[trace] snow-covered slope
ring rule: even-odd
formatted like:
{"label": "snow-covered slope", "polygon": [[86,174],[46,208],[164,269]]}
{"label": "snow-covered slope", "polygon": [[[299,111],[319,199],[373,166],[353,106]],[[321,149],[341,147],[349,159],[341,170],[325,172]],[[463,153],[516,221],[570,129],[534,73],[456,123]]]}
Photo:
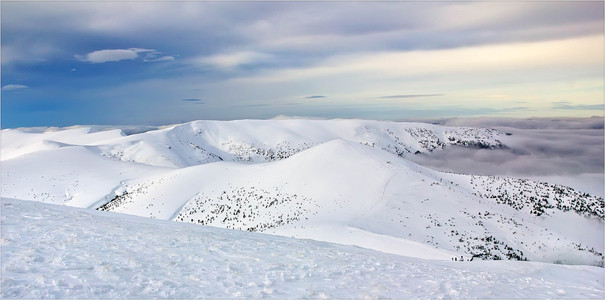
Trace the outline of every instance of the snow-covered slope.
{"label": "snow-covered slope", "polygon": [[417,152],[429,153],[453,145],[488,149],[506,147],[499,139],[504,133],[487,129],[452,128],[423,124],[349,120],[312,121],[308,120],[247,121],[199,121],[128,135],[120,131],[96,131],[89,128],[72,128],[68,130],[36,133],[16,129],[3,131],[3,147],[2,196],[87,207],[154,218],[320,240],[358,246],[406,256],[444,260],[477,259],[507,259],[579,264],[603,265],[603,199],[562,186],[518,179],[463,175],[438,172],[411,162],[405,158]]}
{"label": "snow-covered slope", "polygon": [[166,170],[166,168],[142,164],[112,160],[104,157],[84,146],[77,146],[57,145],[56,149],[45,149],[2,161],[2,196],[7,197],[17,197],[21,199],[32,200],[81,207],[97,207],[96,203],[109,194],[125,180],[152,175]]}
{"label": "snow-covered slope", "polygon": [[469,147],[496,148],[504,147],[499,139],[504,133],[491,129],[461,128],[452,128],[427,124],[386,122],[361,120],[239,120],[237,121],[196,121],[126,136],[121,130],[96,131],[94,127],[73,127],[67,130],[54,130],[47,132],[27,132],[21,129],[3,130],[2,159],[4,160],[36,151],[54,148],[57,143],[64,144],[94,146],[102,155],[116,159],[166,167],[183,167],[219,161],[260,162],[279,160],[318,144],[335,139],[344,139],[359,142],[397,154],[424,153],[454,145]]}
{"label": "snow-covered slope", "polygon": [[[116,196],[98,209],[156,218],[253,231],[258,231],[355,245],[402,255],[438,259],[468,259],[474,255],[487,259],[521,259],[566,263],[603,265],[603,199],[583,195],[570,189],[525,180],[521,186],[511,185],[511,179],[448,174],[430,170],[386,152],[351,141],[334,140],[309,149],[279,162],[249,165],[224,162],[191,167],[129,182],[116,191]],[[497,186],[498,195],[486,193],[490,186]],[[583,228],[581,234],[569,228]]]}
{"label": "snow-covered slope", "polygon": [[483,261],[463,262],[426,260],[392,255],[360,248],[321,242],[155,220],[13,199],[2,199],[2,265],[1,274],[2,298],[155,298],[229,298],[233,297],[256,298],[452,298],[603,298],[603,268],[587,266],[568,266],[529,262]]}

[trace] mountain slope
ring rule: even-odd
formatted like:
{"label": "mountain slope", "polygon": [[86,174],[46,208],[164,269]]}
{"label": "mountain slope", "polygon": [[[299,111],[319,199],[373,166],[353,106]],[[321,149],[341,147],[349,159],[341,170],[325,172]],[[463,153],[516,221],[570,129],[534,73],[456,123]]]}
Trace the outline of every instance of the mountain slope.
{"label": "mountain slope", "polygon": [[30,200],[81,207],[98,206],[97,201],[106,202],[105,196],[112,193],[113,189],[121,185],[123,181],[163,172],[166,168],[134,163],[112,160],[104,157],[87,147],[81,146],[58,145],[55,149],[36,151],[7,160],[2,161],[2,196]]}
{"label": "mountain slope", "polygon": [[2,298],[137,298],[150,297],[187,298],[264,297],[287,298],[444,298],[448,297],[467,298],[601,298],[605,295],[603,289],[603,269],[589,266],[567,266],[527,262],[480,261],[462,262],[425,260],[392,255],[348,246],[171,222],[166,222],[117,214],[2,198]]}
{"label": "mountain slope", "polygon": [[40,145],[47,143],[60,143],[75,145],[95,146],[102,155],[115,159],[165,167],[183,167],[225,160],[243,162],[264,162],[282,159],[315,145],[335,139],[344,139],[359,142],[401,155],[417,153],[424,153],[454,145],[467,147],[500,148],[505,146],[498,140],[506,135],[494,129],[452,128],[427,124],[385,122],[361,120],[239,120],[237,121],[196,121],[126,136],[121,130],[95,131],[94,126],[73,128],[67,130],[36,133],[28,132],[19,129],[3,130],[3,135],[8,136],[3,143],[3,160],[33,152],[37,147],[41,150],[49,148]]}
{"label": "mountain slope", "polygon": [[[541,195],[553,195],[560,190],[559,206],[545,205],[543,198],[536,199],[528,190],[526,195],[515,192],[508,178],[479,177],[436,172],[372,147],[345,140],[332,140],[277,162],[250,165],[222,162],[186,168],[151,177],[130,181],[117,191],[114,199],[98,209],[163,219],[244,230],[265,232],[361,246],[396,254],[435,259],[469,259],[473,255],[486,259],[524,259],[552,262],[603,265],[603,228],[602,199],[588,196],[557,186],[543,185],[537,182],[523,181],[523,187]],[[479,183],[502,187],[504,192],[517,195],[516,202],[523,204],[523,208],[478,191]],[[564,228],[583,227],[583,235]],[[594,209],[571,209],[573,203]],[[571,227],[560,226],[560,221]]]}
{"label": "mountain slope", "polygon": [[428,153],[450,146],[490,148],[507,147],[499,140],[506,134],[488,129],[452,128],[425,124],[348,120],[311,121],[307,120],[264,121],[243,120],[227,122],[199,121],[126,135],[120,130],[96,131],[94,127],[86,127],[36,132],[20,129],[3,131],[2,164],[2,196],[92,208],[155,218],[349,244],[401,255],[442,260],[495,259],[529,260],[570,264],[603,265],[603,198],[591,196],[567,187],[520,179],[465,175],[437,172],[411,162],[405,158],[417,152]]}

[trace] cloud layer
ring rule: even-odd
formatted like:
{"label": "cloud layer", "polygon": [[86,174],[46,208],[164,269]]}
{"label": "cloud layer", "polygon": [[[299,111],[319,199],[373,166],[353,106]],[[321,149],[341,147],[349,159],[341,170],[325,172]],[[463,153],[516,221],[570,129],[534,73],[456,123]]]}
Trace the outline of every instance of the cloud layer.
{"label": "cloud layer", "polygon": [[[63,125],[82,123],[135,123],[158,124],[203,119],[268,118],[278,115],[299,115],[308,117],[388,119],[471,116],[580,116],[603,115],[603,2],[208,2],[86,2],[7,2],[2,4],[2,80],[29,86],[28,92],[3,95],[2,126]],[[187,105],[186,97],[204,99],[205,105]],[[330,95],[319,101],[300,101],[308,96]]]}
{"label": "cloud layer", "polygon": [[498,150],[472,149],[457,147],[451,147],[442,151],[436,151],[429,155],[422,155],[409,157],[414,161],[440,170],[464,173],[477,173],[487,175],[527,176],[570,176],[582,174],[604,174],[604,120],[601,116],[592,118],[570,118],[510,119],[489,118],[467,119],[453,119],[440,123],[450,126],[464,126],[496,128],[511,134],[501,139],[509,148]]}
{"label": "cloud layer", "polygon": [[386,99],[403,99],[412,98],[431,97],[444,96],[444,94],[404,94],[400,95],[395,95],[383,96],[379,98]]}
{"label": "cloud layer", "polygon": [[554,102],[552,107],[553,109],[572,110],[603,110],[605,105],[601,104],[588,105],[584,104],[578,104],[574,105],[572,102],[568,101],[560,101],[558,102]]}

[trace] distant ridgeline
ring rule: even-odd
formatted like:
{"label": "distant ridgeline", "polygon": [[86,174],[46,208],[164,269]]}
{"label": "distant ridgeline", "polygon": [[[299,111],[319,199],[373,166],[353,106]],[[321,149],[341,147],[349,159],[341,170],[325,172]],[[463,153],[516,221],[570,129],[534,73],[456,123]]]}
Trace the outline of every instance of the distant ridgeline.
{"label": "distant ridgeline", "polygon": [[[355,120],[331,120],[327,121],[305,120],[261,121],[255,120],[225,122],[213,121],[197,121],[175,126],[161,131],[161,135],[154,131],[122,138],[124,143],[104,146],[101,155],[123,160],[140,162],[150,164],[181,167],[219,161],[267,162],[283,159],[314,146],[335,139],[344,139],[372,146],[398,155],[428,153],[451,146],[487,149],[507,148],[500,140],[505,134],[495,129],[469,128],[453,128],[427,124],[386,122]],[[143,151],[153,151],[160,155],[162,160],[151,161],[145,160],[139,154]],[[160,141],[165,149],[154,149],[154,144]],[[277,125],[272,128],[267,128],[269,123]]]}

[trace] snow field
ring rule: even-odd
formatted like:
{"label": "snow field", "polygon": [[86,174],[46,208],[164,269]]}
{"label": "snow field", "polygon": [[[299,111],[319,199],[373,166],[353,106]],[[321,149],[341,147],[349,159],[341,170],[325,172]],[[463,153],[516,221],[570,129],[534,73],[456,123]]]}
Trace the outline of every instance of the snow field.
{"label": "snow field", "polygon": [[158,297],[181,298],[265,297],[274,298],[363,298],[367,297],[414,298],[603,298],[603,268],[584,266],[568,266],[529,262],[495,261],[460,262],[427,260],[386,254],[356,247],[172,222],[3,198],[2,206],[2,298],[137,298]]}
{"label": "snow field", "polygon": [[104,197],[109,194],[124,181],[131,179],[165,172],[166,168],[141,164],[113,160],[100,156],[88,148],[80,146],[71,146],[69,147],[62,147],[49,151],[41,151],[7,160],[2,162],[2,196],[30,200],[81,207],[89,207],[100,201],[109,201]]}

